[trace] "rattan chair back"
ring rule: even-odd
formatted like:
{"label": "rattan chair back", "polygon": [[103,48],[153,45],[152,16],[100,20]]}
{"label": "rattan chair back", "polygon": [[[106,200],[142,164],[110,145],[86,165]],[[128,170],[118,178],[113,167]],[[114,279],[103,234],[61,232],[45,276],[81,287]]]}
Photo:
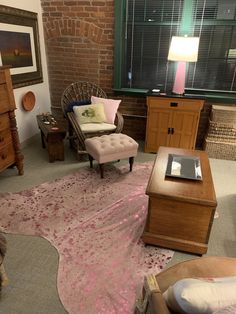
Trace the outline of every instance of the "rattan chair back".
{"label": "rattan chair back", "polygon": [[90,100],[92,95],[93,96],[104,98],[108,98],[106,94],[100,87],[95,84],[88,82],[83,81],[79,82],[80,81],[72,83],[64,90],[64,91],[61,98],[61,105],[64,115],[66,115],[66,110],[71,103],[75,101]]}

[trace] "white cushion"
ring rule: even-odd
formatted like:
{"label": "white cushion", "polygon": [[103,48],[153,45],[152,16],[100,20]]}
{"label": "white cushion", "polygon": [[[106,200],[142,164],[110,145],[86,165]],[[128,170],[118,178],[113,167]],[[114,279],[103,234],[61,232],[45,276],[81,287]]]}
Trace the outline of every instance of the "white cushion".
{"label": "white cushion", "polygon": [[209,314],[222,309],[228,306],[232,305],[236,303],[236,275],[231,277],[218,278],[204,279],[194,279],[188,278],[177,281],[174,285],[169,287],[163,294],[167,304],[171,310],[175,311],[179,313],[196,314]]}
{"label": "white cushion", "polygon": [[112,124],[104,123],[88,123],[80,125],[81,130],[86,133],[90,133],[106,131],[112,131],[116,129],[116,125]]}
{"label": "white cushion", "polygon": [[74,112],[77,120],[80,125],[86,123],[101,123],[106,122],[106,117],[104,109],[104,105],[101,103],[99,104],[90,105],[78,106],[74,106],[73,109]]}
{"label": "white cushion", "polygon": [[216,311],[212,314],[235,314],[236,312],[236,304],[232,305],[231,305],[219,310]]}

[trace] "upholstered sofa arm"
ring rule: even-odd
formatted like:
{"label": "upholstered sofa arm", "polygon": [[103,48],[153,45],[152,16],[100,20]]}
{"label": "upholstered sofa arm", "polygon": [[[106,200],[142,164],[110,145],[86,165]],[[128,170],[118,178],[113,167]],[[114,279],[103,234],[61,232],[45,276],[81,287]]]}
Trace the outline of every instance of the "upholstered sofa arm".
{"label": "upholstered sofa arm", "polygon": [[142,300],[138,300],[136,307],[136,313],[155,314],[167,314],[174,313],[170,310],[169,310],[164,299],[163,294],[169,287],[174,285],[178,281],[185,278],[212,278],[232,276],[236,276],[236,258],[226,257],[209,256],[205,257],[196,258],[189,260],[181,262],[173,266],[166,269],[159,273],[155,276],[152,275],[147,277],[144,283],[143,294]]}

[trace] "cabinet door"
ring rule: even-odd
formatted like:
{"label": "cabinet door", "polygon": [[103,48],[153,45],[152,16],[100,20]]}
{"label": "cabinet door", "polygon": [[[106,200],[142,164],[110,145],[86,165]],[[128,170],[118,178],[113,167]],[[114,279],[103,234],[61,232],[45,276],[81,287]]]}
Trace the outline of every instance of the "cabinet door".
{"label": "cabinet door", "polygon": [[156,153],[159,146],[167,146],[168,144],[168,136],[169,138],[168,132],[168,128],[170,125],[171,118],[171,114],[169,110],[153,108],[149,108],[148,113],[147,126],[146,137],[145,148],[145,152],[152,152]]}
{"label": "cabinet door", "polygon": [[196,112],[180,111],[173,111],[172,114],[172,122],[171,120],[172,133],[170,137],[169,138],[169,144],[168,146],[174,147],[178,147],[188,149],[194,149],[195,147],[195,143],[197,128],[198,119],[198,115]]}

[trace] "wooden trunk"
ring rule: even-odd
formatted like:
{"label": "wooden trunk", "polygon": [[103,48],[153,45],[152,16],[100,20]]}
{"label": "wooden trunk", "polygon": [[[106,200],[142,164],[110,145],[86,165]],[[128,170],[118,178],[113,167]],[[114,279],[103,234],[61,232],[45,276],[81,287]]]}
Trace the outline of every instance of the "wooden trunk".
{"label": "wooden trunk", "polygon": [[[147,243],[169,248],[199,254],[203,254],[207,252],[209,238],[217,203],[210,169],[209,161],[206,153],[202,151],[160,147],[158,151],[157,156],[147,188],[146,193],[149,197],[149,204],[148,215],[144,233],[142,237],[144,242]],[[168,157],[169,154],[174,154],[186,156],[197,156],[200,158],[203,181],[200,181],[166,177],[165,175]]]}

